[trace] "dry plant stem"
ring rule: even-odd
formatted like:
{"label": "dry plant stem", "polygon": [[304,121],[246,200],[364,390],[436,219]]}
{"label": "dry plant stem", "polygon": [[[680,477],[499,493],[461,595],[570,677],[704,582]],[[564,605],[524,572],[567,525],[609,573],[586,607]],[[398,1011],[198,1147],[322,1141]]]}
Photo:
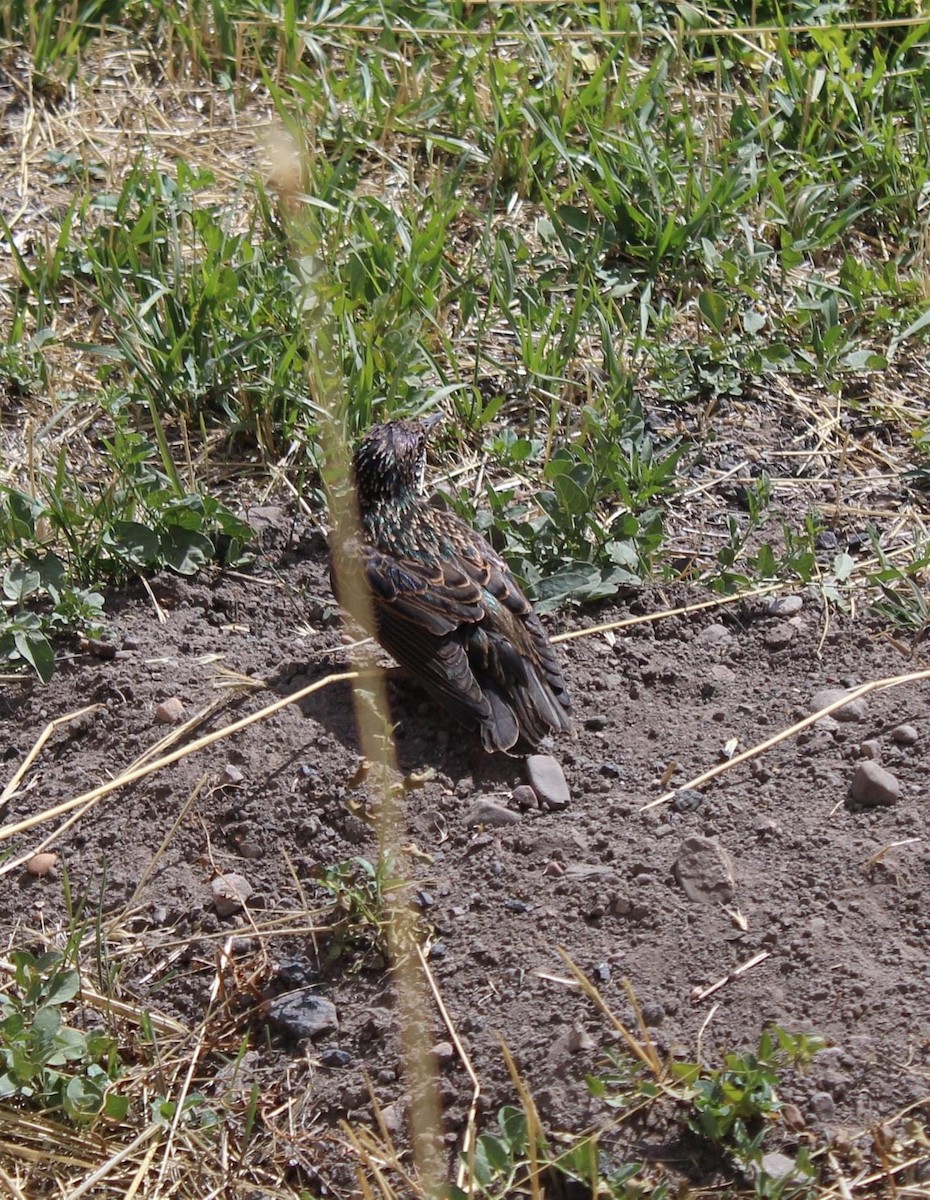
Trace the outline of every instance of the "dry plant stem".
{"label": "dry plant stem", "polygon": [[692,1003],[699,1003],[742,975],[747,971],[770,957],[770,951],[762,951],[729,972],[725,976],[706,988],[696,993],[692,998]]}
{"label": "dry plant stem", "polygon": [[[182,1024],[172,1018],[145,1010],[144,1012],[135,1006],[102,994],[82,980],[81,993],[81,1002],[87,1006],[129,1021],[136,1025],[141,1025],[146,1017],[150,1019],[153,1029],[161,1033],[180,1036],[189,1036],[190,1031]],[[16,968],[8,960],[0,959],[0,972],[13,978]]]}
{"label": "dry plant stem", "polygon": [[[312,399],[327,418],[320,425],[324,454],[323,480],[329,508],[331,561],[341,607],[365,630],[374,629],[372,596],[362,573],[352,567],[350,543],[361,536],[360,516],[341,416],[347,409],[338,330],[331,314],[330,300],[336,285],[324,274],[307,288],[303,309],[309,336],[308,384]],[[421,1186],[426,1196],[437,1196],[445,1181],[437,1081],[426,1051],[421,1022],[428,1009],[428,995],[413,947],[417,944],[413,913],[405,904],[388,902],[388,945],[396,991],[398,1021],[411,1100],[411,1130],[413,1154]],[[404,814],[390,786],[396,771],[396,757],[383,673],[373,675],[364,695],[355,683],[353,694],[361,751],[367,760],[379,768],[378,850],[382,856],[389,850],[402,863]],[[285,160],[280,177],[291,182],[281,189],[280,202],[294,250],[301,255],[317,255],[321,242],[314,209],[296,193],[301,180]],[[282,144],[277,152],[286,159],[288,152]],[[376,787],[372,772],[368,786]]]}
{"label": "dry plant stem", "polygon": [[[396,987],[398,1018],[411,1099],[411,1128],[415,1161],[426,1196],[438,1195],[442,1180],[441,1138],[435,1073],[418,1028],[428,1004],[422,976],[415,967],[419,960],[409,952],[416,943],[413,914],[403,903],[390,906],[388,940]],[[384,673],[380,671],[370,674],[364,695],[355,681],[353,695],[360,745],[365,760],[379,767],[377,783],[370,772],[369,786],[378,788],[378,833],[380,858],[389,855],[400,862],[405,820],[390,783],[397,773],[394,739],[389,721]],[[332,526],[333,565],[341,604],[351,619],[364,629],[374,628],[372,598],[360,574],[350,569],[339,550],[361,535],[356,493],[344,485],[349,476],[348,452],[332,422],[328,429],[327,457],[334,475],[344,483],[342,487],[328,489]]]}
{"label": "dry plant stem", "polygon": [[10,1196],[15,1200],[26,1200],[25,1196],[13,1179],[0,1167],[0,1182],[7,1190]]}
{"label": "dry plant stem", "polygon": [[550,639],[552,643],[558,643],[603,632],[654,622],[668,618],[719,607],[751,599],[783,589],[786,585],[777,583],[738,593],[731,596],[717,598],[673,609],[624,619],[587,628],[570,631],[554,636]]}
{"label": "dry plant stem", "polygon": [[529,1159],[529,1174],[527,1180],[533,1200],[544,1200],[544,1194],[540,1182],[540,1173],[538,1155],[540,1147],[544,1142],[543,1128],[533,1096],[520,1074],[507,1044],[500,1038],[500,1043],[506,1067],[519,1097],[527,1122],[527,1148]]}
{"label": "dry plant stem", "polygon": [[[135,769],[130,769],[108,782],[77,797],[14,824],[0,828],[0,843],[30,828],[71,811],[79,806],[96,802],[115,791],[157,772],[204,748],[233,735],[316,692],[324,687],[356,678],[356,672],[350,671],[330,675],[231,724],[198,739],[189,745]],[[12,867],[7,863],[0,871],[0,875],[6,874]]]}
{"label": "dry plant stem", "polygon": [[477,1108],[481,1093],[480,1081],[443,1001],[437,984],[421,947],[417,945],[416,950],[422,969],[452,1042],[466,1071],[473,1088],[461,1149],[462,1155],[457,1174],[457,1185],[460,1189],[464,1188],[469,1165],[473,1160],[474,1149],[476,1141]]}
{"label": "dry plant stem", "polygon": [[203,789],[207,778],[204,774],[195,786],[172,825],[145,869],[134,890],[132,895],[124,907],[121,915],[116,921],[122,922],[134,906],[170,843]]}
{"label": "dry plant stem", "polygon": [[48,723],[30,751],[11,779],[0,794],[0,810],[6,805],[16,792],[19,785],[38,756],[44,746],[56,729],[96,710],[101,706],[97,704],[93,704],[57,718]]}
{"label": "dry plant stem", "polygon": [[844,707],[853,700],[871,693],[906,684],[930,679],[930,668],[902,675],[875,680],[849,690],[844,696],[767,739],[672,790],[665,793],[642,806],[640,811],[644,812],[670,801],[682,790],[697,788],[727,771],[763,753],[807,728],[822,718]]}
{"label": "dry plant stem", "polygon": [[615,1015],[606,1003],[598,990],[583,972],[578,967],[563,947],[558,947],[558,952],[568,967],[583,992],[609,1021],[622,1038],[633,1055],[652,1072],[657,1080],[663,1075],[663,1068],[654,1044],[643,1021],[630,984],[628,980],[624,980],[624,987],[636,1013],[643,1040],[639,1041]]}
{"label": "dry plant stem", "polygon": [[136,1152],[141,1146],[162,1132],[159,1126],[151,1125],[145,1129],[131,1142],[113,1155],[97,1169],[84,1179],[82,1183],[75,1188],[67,1190],[68,1200],[78,1200],[87,1194],[117,1167]]}

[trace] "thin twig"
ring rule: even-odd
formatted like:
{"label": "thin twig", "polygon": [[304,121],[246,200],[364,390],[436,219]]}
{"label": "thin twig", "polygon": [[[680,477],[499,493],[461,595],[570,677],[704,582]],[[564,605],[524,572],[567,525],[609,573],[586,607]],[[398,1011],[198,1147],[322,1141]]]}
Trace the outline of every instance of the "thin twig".
{"label": "thin twig", "polygon": [[641,807],[641,813],[671,801],[681,790],[697,788],[727,771],[763,753],[807,728],[826,716],[844,707],[852,701],[873,692],[930,678],[930,668],[903,675],[872,681],[849,690],[840,698],[767,739],[656,798]]}

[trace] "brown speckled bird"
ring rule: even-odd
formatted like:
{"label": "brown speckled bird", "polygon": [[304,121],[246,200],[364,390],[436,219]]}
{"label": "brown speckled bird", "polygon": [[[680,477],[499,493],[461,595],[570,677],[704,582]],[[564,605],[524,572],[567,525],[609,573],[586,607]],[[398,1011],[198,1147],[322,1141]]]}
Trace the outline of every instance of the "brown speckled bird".
{"label": "brown speckled bird", "polygon": [[339,570],[361,571],[371,591],[377,640],[439,703],[466,726],[479,729],[486,751],[535,748],[546,735],[571,729],[571,704],[556,655],[541,623],[503,559],[479,534],[454,514],[429,507],[422,495],[427,437],[436,417],[423,421],[395,421],[374,426],[360,442],[353,463],[360,512],[361,536],[334,554]]}

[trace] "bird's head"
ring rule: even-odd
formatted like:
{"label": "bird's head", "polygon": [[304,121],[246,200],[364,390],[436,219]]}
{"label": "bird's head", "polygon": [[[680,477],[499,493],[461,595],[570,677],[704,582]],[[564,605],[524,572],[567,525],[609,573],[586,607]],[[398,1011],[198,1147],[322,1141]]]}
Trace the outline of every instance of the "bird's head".
{"label": "bird's head", "polygon": [[375,425],[365,435],[359,444],[354,457],[354,476],[362,515],[386,504],[402,508],[415,500],[422,490],[426,463],[426,448],[430,430],[441,417],[437,415],[423,420],[398,420]]}

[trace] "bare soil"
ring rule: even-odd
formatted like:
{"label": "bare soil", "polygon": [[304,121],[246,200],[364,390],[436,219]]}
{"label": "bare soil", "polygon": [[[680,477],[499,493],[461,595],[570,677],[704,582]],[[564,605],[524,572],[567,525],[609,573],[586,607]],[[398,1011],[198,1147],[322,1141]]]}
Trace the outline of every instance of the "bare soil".
{"label": "bare soil", "polygon": [[[926,750],[930,716],[925,682],[873,692],[858,721],[825,720],[679,800],[641,811],[662,792],[806,716],[814,693],[916,669],[899,645],[804,593],[797,614],[775,617],[761,598],[567,640],[560,649],[577,710],[577,731],[552,746],[572,791],[568,808],[520,807],[512,792],[526,780],[522,760],[488,755],[407,681],[389,685],[401,768],[413,783],[403,796],[411,890],[441,1000],[480,1078],[486,1114],[515,1097],[500,1045],[509,1046],[549,1129],[579,1130],[608,1116],[584,1085],[617,1035],[569,979],[559,947],[592,979],[615,1015],[634,1026],[628,983],[659,1051],[718,1064],[725,1050],[752,1049],[766,1024],[821,1034],[831,1046],[785,1086],[808,1131],[847,1141],[929,1093],[930,1003]],[[347,1115],[356,1124],[373,1119],[368,1087],[402,1130],[406,1100],[390,973],[378,953],[301,930],[331,922],[319,872],[358,855],[374,862],[377,848],[348,684],[336,684],[93,804],[51,840],[60,862],[47,877],[8,868],[0,897],[0,929],[7,948],[62,938],[68,926],[61,871],[88,916],[108,929],[110,991],[194,1029],[217,1011],[198,1087],[220,1099],[230,1082],[222,1063],[250,1036],[238,1082],[260,1084],[262,1119],[288,1127],[297,1177],[340,1192],[339,1154],[312,1150]],[[8,778],[49,723],[93,703],[95,710],[58,728],[2,814],[7,828],[108,781],[171,733],[155,709],[177,697],[189,718],[225,700],[185,742],[346,666],[342,626],[329,589],[323,537],[272,507],[251,514],[262,535],[262,552],[251,572],[205,574],[192,582],[166,576],[110,600],[113,659],[77,647],[62,660],[50,686],[8,684],[0,697],[0,739]],[[695,835],[719,842],[732,859],[736,893],[729,903],[690,900],[674,871],[685,838]],[[303,984],[335,1004],[339,1027],[310,1042],[289,1037],[267,1021],[269,998]],[[850,803],[850,784],[866,743],[901,784],[897,803],[865,809]],[[702,597],[654,591],[549,625],[553,633],[665,610]],[[451,1148],[465,1123],[471,1088],[458,1054],[440,1046],[443,1117]],[[211,882],[233,871],[253,887],[245,908],[220,917]],[[41,845],[66,817],[18,833],[2,847],[17,860]],[[512,809],[517,820],[507,826],[475,825],[473,809],[481,798]],[[438,1009],[424,1020],[422,1039],[432,1045],[450,1040]],[[223,692],[230,671],[267,682],[265,689]],[[663,1131],[640,1130],[630,1152],[655,1153]],[[702,992],[763,952],[767,956],[702,999]],[[902,722],[916,729],[916,743],[898,744]],[[229,962],[216,956],[236,933]]]}

